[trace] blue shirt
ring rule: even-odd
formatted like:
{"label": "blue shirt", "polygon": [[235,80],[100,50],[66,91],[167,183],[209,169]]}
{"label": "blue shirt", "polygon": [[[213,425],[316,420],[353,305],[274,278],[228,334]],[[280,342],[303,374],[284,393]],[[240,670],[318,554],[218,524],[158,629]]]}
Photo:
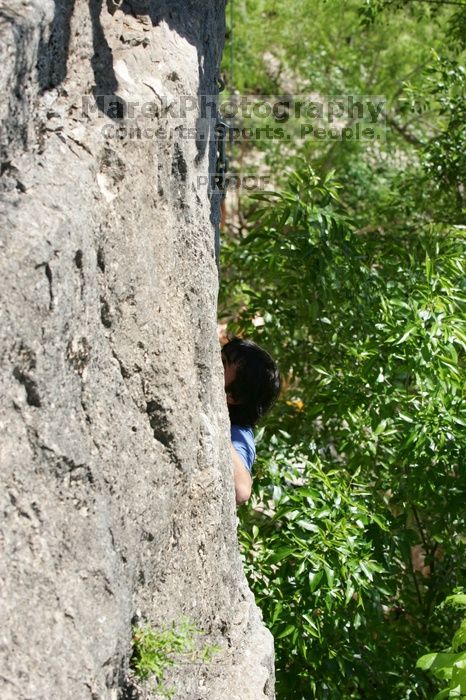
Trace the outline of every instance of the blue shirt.
{"label": "blue shirt", "polygon": [[256,451],[253,431],[250,426],[231,425],[231,441],[234,447],[240,456],[247,470],[251,473],[253,464],[256,457]]}

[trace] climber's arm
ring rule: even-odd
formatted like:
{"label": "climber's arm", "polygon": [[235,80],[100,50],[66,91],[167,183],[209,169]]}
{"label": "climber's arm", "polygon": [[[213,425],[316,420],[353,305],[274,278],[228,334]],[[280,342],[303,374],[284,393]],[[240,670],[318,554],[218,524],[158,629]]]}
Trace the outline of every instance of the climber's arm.
{"label": "climber's arm", "polygon": [[236,500],[236,504],[239,505],[247,501],[251,495],[252,479],[250,474],[243,461],[233,445],[231,445],[231,452],[234,469],[234,477]]}

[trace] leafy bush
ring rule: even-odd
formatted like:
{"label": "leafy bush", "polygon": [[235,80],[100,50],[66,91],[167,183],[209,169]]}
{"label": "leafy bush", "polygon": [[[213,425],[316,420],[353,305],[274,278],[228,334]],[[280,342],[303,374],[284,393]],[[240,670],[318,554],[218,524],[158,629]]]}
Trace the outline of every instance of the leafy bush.
{"label": "leafy bush", "polygon": [[[264,429],[252,508],[242,509],[243,543],[249,579],[277,641],[277,677],[279,698],[323,700],[433,698],[439,680],[413,668],[424,649],[446,647],[450,638],[436,604],[466,580],[465,465],[465,360],[466,340],[465,293],[465,97],[464,46],[465,6],[457,3],[390,0],[337,0],[325,3],[309,0],[293,5],[240,0],[235,6],[236,35],[242,46],[236,56],[235,73],[240,90],[263,93],[284,89],[287,94],[311,92],[323,95],[385,95],[386,135],[375,144],[362,141],[333,142],[241,143],[241,156],[253,163],[257,146],[261,151],[261,172],[268,168],[275,186],[253,198],[241,198],[224,238],[220,314],[230,330],[253,338],[277,357],[285,379],[285,393]],[[372,580],[361,568],[353,581],[352,557],[368,565]]]}
{"label": "leafy bush", "polygon": [[387,595],[381,579],[382,567],[374,560],[371,533],[386,529],[383,519],[367,507],[368,490],[358,482],[356,474],[352,477],[342,468],[327,468],[314,445],[290,446],[289,435],[281,432],[272,437],[268,445],[260,442],[261,455],[250,517],[246,517],[241,533],[246,571],[252,584],[256,598],[275,637],[279,689],[283,697],[326,697],[326,689],[331,687],[336,677],[345,678],[345,688],[351,688],[357,665],[362,668],[365,662],[354,654],[354,633],[363,623],[366,606],[373,606],[381,595]]}
{"label": "leafy bush", "polygon": [[[444,698],[466,698],[466,617],[464,617],[459,628],[454,635],[450,648],[443,652],[426,654],[418,660],[417,667],[429,672],[442,681],[448,681],[448,686],[437,694],[434,700],[440,700]],[[449,605],[458,608],[466,608],[466,595],[462,593],[457,593],[448,597],[442,605]]]}
{"label": "leafy bush", "polygon": [[[225,286],[226,298],[238,306],[230,328],[253,337],[278,357],[288,385],[285,399],[278,407],[265,435],[283,430],[280,449],[267,458],[264,484],[256,486],[256,509],[268,512],[266,485],[276,469],[281,471],[280,497],[269,520],[245,515],[245,545],[253,547],[255,558],[249,569],[255,592],[278,639],[278,682],[284,698],[361,698],[372,692],[387,698],[411,697],[413,684],[419,698],[429,698],[430,684],[410,672],[425,640],[443,638],[432,611],[437,600],[464,577],[464,429],[466,422],[463,373],[466,344],[464,242],[461,228],[442,229],[433,227],[406,242],[358,234],[339,208],[338,187],[330,175],[322,182],[307,167],[292,176],[288,190],[258,196],[257,222],[243,240],[231,243],[223,255],[231,278]],[[347,484],[356,478],[365,496],[351,506],[370,534],[363,534],[349,517]],[[353,569],[342,541],[352,542],[364,568]],[[290,472],[302,469],[302,488],[289,489]],[[326,518],[331,538],[319,521],[318,513],[334,513]],[[379,572],[384,571],[384,586],[377,585]],[[393,673],[393,664],[402,669],[401,678]],[[334,509],[339,492],[341,507]],[[316,478],[321,492],[313,490]],[[253,572],[259,566],[259,579]]]}

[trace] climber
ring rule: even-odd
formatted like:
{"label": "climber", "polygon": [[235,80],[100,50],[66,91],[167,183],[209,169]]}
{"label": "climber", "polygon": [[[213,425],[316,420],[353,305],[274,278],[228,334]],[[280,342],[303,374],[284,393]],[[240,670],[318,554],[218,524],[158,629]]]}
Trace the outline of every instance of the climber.
{"label": "climber", "polygon": [[255,425],[273,405],[277,398],[280,390],[280,377],[276,364],[268,353],[252,341],[234,337],[222,347],[222,360],[224,367],[226,396],[231,426],[231,453],[233,462],[236,499],[237,505],[245,502],[250,498],[252,483],[252,468],[256,455],[253,430]]}

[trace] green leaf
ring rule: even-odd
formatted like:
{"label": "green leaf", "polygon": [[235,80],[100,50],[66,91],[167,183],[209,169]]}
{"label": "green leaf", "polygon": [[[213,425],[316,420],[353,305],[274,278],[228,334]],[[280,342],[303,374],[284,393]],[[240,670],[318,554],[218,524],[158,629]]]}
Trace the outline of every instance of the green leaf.
{"label": "green leaf", "polygon": [[428,281],[430,282],[432,277],[432,271],[433,267],[432,265],[432,261],[428,254],[426,252],[425,262],[426,276]]}
{"label": "green leaf", "polygon": [[430,671],[436,675],[440,673],[440,677],[451,676],[453,664],[466,658],[466,652],[457,654],[453,653],[440,652],[438,653],[430,653],[421,657],[417,662],[416,667]]}
{"label": "green leaf", "polygon": [[411,326],[403,335],[400,339],[396,341],[395,345],[399,345],[405,342],[407,339],[417,328],[416,326]]}
{"label": "green leaf", "polygon": [[275,635],[276,640],[277,639],[281,639],[290,635],[296,630],[295,625],[291,624],[288,624],[283,631]]}
{"label": "green leaf", "polygon": [[453,652],[457,650],[466,643],[466,620],[463,620],[459,628],[454,635],[452,642],[452,646]]}
{"label": "green leaf", "polygon": [[333,584],[335,577],[335,571],[326,564],[324,564],[324,568],[327,580],[328,585],[330,588],[334,585]]}
{"label": "green leaf", "polygon": [[413,423],[413,419],[409,416],[408,415],[403,413],[400,411],[399,410],[398,415],[399,417],[406,422]]}
{"label": "green leaf", "polygon": [[274,553],[273,551],[272,555],[268,558],[270,563],[275,564],[295,553],[296,550],[295,547],[286,546],[278,548]]}
{"label": "green leaf", "polygon": [[309,580],[309,587],[312,594],[315,591],[319,584],[323,576],[324,573],[321,569],[320,571],[314,572],[309,572],[308,576]]}

